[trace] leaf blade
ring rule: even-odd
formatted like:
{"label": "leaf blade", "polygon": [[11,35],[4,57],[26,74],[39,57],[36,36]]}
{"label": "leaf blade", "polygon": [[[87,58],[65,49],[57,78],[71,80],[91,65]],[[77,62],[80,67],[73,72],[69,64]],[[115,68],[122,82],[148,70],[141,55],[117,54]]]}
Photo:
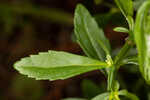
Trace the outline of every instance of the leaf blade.
{"label": "leaf blade", "polygon": [[117,5],[118,6],[125,17],[129,16],[133,16],[133,4],[132,0],[125,0],[127,1],[123,0],[115,0],[115,1]]}
{"label": "leaf blade", "polygon": [[102,92],[102,89],[96,84],[92,81],[87,79],[83,80],[81,84],[83,96],[88,99],[89,99],[89,100]]}
{"label": "leaf blade", "polygon": [[103,93],[93,98],[92,100],[108,100],[109,96],[109,93],[107,92],[105,93]]}
{"label": "leaf blade", "polygon": [[86,100],[88,99],[78,98],[66,98],[64,99],[61,100]]}
{"label": "leaf blade", "polygon": [[[100,42],[107,45],[106,46],[109,52],[110,50],[110,46],[109,42],[105,36],[104,35],[103,30],[99,28],[95,20],[90,14],[88,11],[83,5],[79,4],[76,9],[75,12],[74,24],[75,28],[74,31],[75,29],[75,34],[77,38],[78,41],[80,41],[80,46],[85,48],[82,50],[87,50],[83,52],[89,53],[90,57],[102,60],[103,61],[104,61],[106,54],[105,56],[105,51],[104,51],[102,46],[98,43],[97,42],[98,40],[102,41]],[[89,50],[91,51],[86,51]]]}
{"label": "leaf blade", "polygon": [[117,27],[113,29],[114,31],[118,32],[129,33],[129,30],[127,28],[121,27]]}
{"label": "leaf blade", "polygon": [[29,57],[24,58],[20,61],[14,64],[15,69],[19,71],[21,73],[25,75],[28,75],[28,77],[35,78],[38,80],[53,80],[64,79],[72,77],[76,75],[77,75],[90,71],[98,69],[104,68],[108,65],[104,62],[101,62],[97,60],[91,59],[86,57],[75,55],[70,53],[62,52],[52,51],[50,51],[46,53],[39,53],[39,55],[33,55]]}
{"label": "leaf blade", "polygon": [[137,14],[136,19],[135,27],[134,32],[134,37],[138,51],[138,56],[139,54],[138,58],[140,67],[140,70],[143,76],[147,82],[148,83],[150,84],[150,54],[149,56],[150,52],[150,44],[149,46],[150,42],[149,44],[150,36],[150,30],[149,28],[150,20],[148,20],[148,11],[150,8],[150,1],[146,1],[140,8]]}
{"label": "leaf blade", "polygon": [[124,96],[129,98],[131,100],[139,100],[139,98],[135,95],[131,93],[126,90],[121,90],[121,92],[120,90],[118,94],[121,96]]}
{"label": "leaf blade", "polygon": [[117,5],[121,11],[123,15],[124,15],[129,25],[130,30],[133,30],[134,26],[134,21],[132,17],[133,15],[134,9],[133,8],[133,4],[132,0],[115,0],[115,1]]}

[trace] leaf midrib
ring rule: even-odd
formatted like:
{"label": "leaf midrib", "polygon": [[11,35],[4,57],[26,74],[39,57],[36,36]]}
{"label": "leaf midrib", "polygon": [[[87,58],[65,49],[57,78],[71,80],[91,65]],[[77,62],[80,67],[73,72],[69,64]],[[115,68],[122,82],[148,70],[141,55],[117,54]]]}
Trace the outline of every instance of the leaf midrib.
{"label": "leaf midrib", "polygon": [[89,66],[94,67],[101,67],[99,68],[103,67],[106,68],[108,66],[107,63],[102,63],[104,64],[94,64],[80,65],[70,65],[66,66],[68,65],[64,66],[55,66],[43,67],[42,65],[42,67],[31,65],[33,66],[15,66],[17,67],[30,68],[38,68],[45,69],[49,69],[62,68],[69,67],[67,66],[73,67],[77,66],[84,67],[91,67]]}

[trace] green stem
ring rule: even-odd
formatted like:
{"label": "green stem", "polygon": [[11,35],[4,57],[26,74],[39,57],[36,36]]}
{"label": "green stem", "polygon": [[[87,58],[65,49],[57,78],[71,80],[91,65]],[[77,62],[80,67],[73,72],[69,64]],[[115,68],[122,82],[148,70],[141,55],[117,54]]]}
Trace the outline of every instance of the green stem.
{"label": "green stem", "polygon": [[132,41],[128,40],[126,42],[118,54],[115,58],[114,61],[114,65],[118,67],[117,68],[119,67],[122,60],[126,57],[128,52],[133,46],[133,45]]}
{"label": "green stem", "polygon": [[109,70],[108,77],[108,85],[107,90],[109,91],[113,91],[114,82],[115,80],[114,81],[116,72],[115,66],[111,66]]}
{"label": "green stem", "polygon": [[132,41],[127,40],[125,44],[118,54],[115,58],[114,62],[112,66],[113,67],[110,67],[108,75],[108,89],[107,87],[108,91],[115,91],[114,89],[115,85],[114,87],[116,79],[115,78],[117,73],[117,69],[118,70],[120,66],[120,62],[126,57],[128,52],[133,45],[131,42]]}

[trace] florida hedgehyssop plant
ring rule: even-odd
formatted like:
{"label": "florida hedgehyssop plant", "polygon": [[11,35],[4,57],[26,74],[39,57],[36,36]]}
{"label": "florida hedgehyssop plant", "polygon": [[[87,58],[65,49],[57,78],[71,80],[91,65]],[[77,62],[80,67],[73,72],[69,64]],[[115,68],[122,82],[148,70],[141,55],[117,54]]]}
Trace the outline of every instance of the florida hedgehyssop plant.
{"label": "florida hedgehyssop plant", "polygon": [[[150,84],[150,17],[149,13],[150,7],[150,0],[145,1],[137,11],[135,22],[133,18],[134,13],[132,0],[115,0],[116,4],[120,9],[127,21],[129,26],[128,28],[122,27],[116,27],[113,31],[128,33],[128,37],[124,45],[120,50],[118,54],[114,57],[112,57],[112,52],[110,44],[108,40],[105,36],[103,31],[98,25],[94,18],[90,14],[86,8],[82,4],[78,4],[75,11],[74,24],[74,30],[77,41],[80,46],[83,50],[87,57],[82,56],[64,52],[60,51],[53,51],[51,50],[47,52],[42,52],[37,55],[32,55],[29,57],[22,58],[22,59],[14,64],[14,68],[22,74],[26,75],[37,80],[53,80],[66,79],[87,72],[94,70],[100,69],[107,78],[107,91],[104,93],[98,95],[91,100],[120,100],[120,95],[132,100],[140,100],[137,96],[131,93],[126,90],[120,90],[119,83],[116,77],[118,70],[122,65],[129,64],[138,64],[139,69],[147,84]],[[138,52],[135,56],[128,55],[129,50],[136,47]],[[81,98],[67,99],[63,99],[66,100],[87,100]]]}

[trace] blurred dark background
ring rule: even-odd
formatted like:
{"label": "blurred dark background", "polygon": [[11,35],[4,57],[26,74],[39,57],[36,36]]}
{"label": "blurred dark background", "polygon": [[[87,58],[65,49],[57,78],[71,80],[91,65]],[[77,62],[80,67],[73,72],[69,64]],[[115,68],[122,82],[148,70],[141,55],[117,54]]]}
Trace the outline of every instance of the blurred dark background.
{"label": "blurred dark background", "polygon": [[[13,63],[23,57],[28,56],[31,54],[37,54],[38,52],[42,52],[50,50],[65,51],[77,54],[84,55],[84,53],[76,42],[73,30],[73,22],[74,10],[77,4],[80,3],[84,4],[95,18],[98,23],[100,27],[104,29],[105,34],[109,39],[112,46],[114,56],[118,52],[120,47],[124,44],[124,41],[128,34],[114,32],[113,28],[117,26],[122,26],[127,27],[127,23],[117,7],[114,4],[113,0],[0,0],[0,100],[61,100],[62,98],[75,97],[80,97],[91,98],[100,93],[106,91],[106,79],[103,74],[98,71],[94,71],[78,76],[66,80],[50,81],[38,81],[31,79],[19,74],[13,67]],[[120,70],[118,74],[118,78],[121,84],[121,88],[126,88],[130,91],[135,93],[143,99],[141,100],[150,100],[150,95],[149,86],[146,85],[140,75],[137,69],[137,66],[131,68],[130,65]],[[135,0],[135,12],[142,0]],[[132,54],[135,50],[133,49]],[[141,89],[143,90],[141,94]]]}

